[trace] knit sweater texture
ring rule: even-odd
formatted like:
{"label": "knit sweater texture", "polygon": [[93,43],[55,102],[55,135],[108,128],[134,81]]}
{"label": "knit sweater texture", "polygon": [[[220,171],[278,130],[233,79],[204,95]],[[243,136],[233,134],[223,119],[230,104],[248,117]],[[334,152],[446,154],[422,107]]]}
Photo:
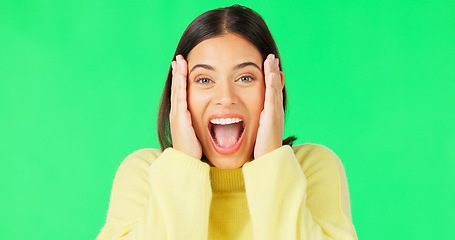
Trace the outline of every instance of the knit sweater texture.
{"label": "knit sweater texture", "polygon": [[314,144],[304,144],[292,147],[283,146],[247,163],[241,168],[233,170],[221,170],[172,148],[163,151],[152,149],[138,150],[127,157],[120,166],[114,180],[106,223],[99,234],[97,240],[129,239],[133,240],[144,239],[200,240],[209,239],[253,239],[257,240],[278,239],[282,240],[305,239],[311,240],[328,239],[350,240],[357,239],[356,233],[352,223],[347,182],[343,166],[338,157],[326,147]]}

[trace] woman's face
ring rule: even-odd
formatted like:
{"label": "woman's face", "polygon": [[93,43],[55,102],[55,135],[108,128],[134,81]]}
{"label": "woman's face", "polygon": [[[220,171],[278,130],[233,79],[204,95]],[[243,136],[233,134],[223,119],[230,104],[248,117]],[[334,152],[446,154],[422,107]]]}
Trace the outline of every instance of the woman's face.
{"label": "woman's face", "polygon": [[191,50],[187,57],[188,67],[188,108],[191,114],[192,123],[197,137],[201,143],[205,155],[212,164],[218,168],[225,169],[233,169],[241,167],[244,163],[252,158],[261,113],[264,104],[265,86],[263,72],[263,61],[260,53],[256,47],[239,35],[229,33],[203,41]]}

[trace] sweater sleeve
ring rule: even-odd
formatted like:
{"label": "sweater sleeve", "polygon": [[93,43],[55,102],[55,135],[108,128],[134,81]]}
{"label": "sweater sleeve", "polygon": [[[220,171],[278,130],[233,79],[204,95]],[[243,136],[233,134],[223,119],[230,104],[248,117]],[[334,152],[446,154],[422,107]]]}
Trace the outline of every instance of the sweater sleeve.
{"label": "sweater sleeve", "polygon": [[207,239],[209,213],[211,198],[211,190],[209,176],[209,165],[172,148],[168,148],[162,153],[148,149],[140,150],[132,154],[125,159],[117,171],[112,190],[107,219],[106,223],[99,234],[96,240],[140,239]]}
{"label": "sweater sleeve", "polygon": [[248,204],[251,217],[254,239],[303,239],[318,240],[322,239],[353,240],[357,238],[351,218],[347,183],[343,167],[338,157],[328,149],[319,145],[311,144],[306,144],[297,147],[293,150],[290,146],[283,146],[267,154],[244,165],[243,171]]}

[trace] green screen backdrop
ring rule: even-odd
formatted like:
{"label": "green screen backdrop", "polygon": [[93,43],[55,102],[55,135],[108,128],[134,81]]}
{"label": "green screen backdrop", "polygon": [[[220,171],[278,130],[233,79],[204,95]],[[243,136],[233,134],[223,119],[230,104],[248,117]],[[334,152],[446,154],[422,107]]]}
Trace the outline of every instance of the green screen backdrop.
{"label": "green screen backdrop", "polygon": [[356,0],[338,1],[165,1],[8,0],[0,2],[0,190],[0,239],[94,239],[105,222],[112,182],[117,168],[126,156],[139,148],[159,148],[155,130],[157,105],[172,55],[185,28],[196,16],[210,9],[238,3],[251,7],[262,15],[268,24],[281,52],[289,98],[285,134],[298,136],[297,143],[311,142],[325,145],[338,154],[344,164],[349,184],[353,221],[360,239],[453,239],[455,218],[455,126],[455,4],[454,0],[428,1]]}

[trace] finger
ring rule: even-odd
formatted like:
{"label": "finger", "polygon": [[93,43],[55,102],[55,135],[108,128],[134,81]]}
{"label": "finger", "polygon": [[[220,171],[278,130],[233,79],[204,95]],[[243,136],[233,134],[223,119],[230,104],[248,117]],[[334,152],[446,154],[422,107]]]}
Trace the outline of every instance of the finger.
{"label": "finger", "polygon": [[275,56],[273,56],[273,57],[270,61],[270,70],[268,70],[272,73],[270,78],[271,84],[271,85],[274,89],[274,90],[278,95],[282,95],[282,93],[281,93],[284,87],[284,75],[279,66],[279,58],[275,58]]}
{"label": "finger", "polygon": [[171,62],[172,70],[171,89],[171,105],[170,114],[175,113],[177,101],[177,95],[178,83],[177,79],[178,71],[177,66],[177,62],[176,60]]}
{"label": "finger", "polygon": [[270,73],[274,73],[274,75],[272,78],[268,78],[266,79],[273,82],[267,82],[265,83],[270,83],[274,86],[280,87],[282,84],[281,89],[283,85],[282,82],[281,71],[279,67],[279,59],[274,56],[273,54],[269,54],[264,63],[264,72],[265,76],[269,75]]}
{"label": "finger", "polygon": [[272,59],[273,61],[274,56],[273,54],[269,54],[266,58],[264,62],[264,73],[265,75],[269,74],[272,70],[271,65]]}
{"label": "finger", "polygon": [[171,86],[171,110],[172,108],[172,107],[175,102],[176,94],[175,95],[176,90],[175,90],[177,86],[176,77],[176,70],[177,72],[176,66],[177,64],[175,60],[171,62],[172,71]]}
{"label": "finger", "polygon": [[275,77],[273,79],[273,84],[278,88],[282,89],[283,85],[282,82],[281,73],[282,73],[279,67],[279,58],[277,58],[273,57],[273,59],[270,64],[271,64],[271,72],[275,73]]}
{"label": "finger", "polygon": [[266,89],[271,87],[272,86],[273,74],[272,64],[274,56],[273,54],[269,54],[265,60],[264,63],[264,69],[265,81]]}
{"label": "finger", "polygon": [[171,68],[173,74],[176,66],[176,62],[174,61],[171,62]]}
{"label": "finger", "polygon": [[274,54],[269,54],[264,63],[264,68],[265,80],[266,90],[265,97],[266,102],[271,102],[269,103],[275,102],[277,97],[279,97],[281,90],[281,72],[279,69],[279,60],[275,58]]}
{"label": "finger", "polygon": [[283,72],[280,68],[280,59],[278,58],[276,58],[276,65],[275,65],[277,73],[278,73],[280,78],[281,90],[284,88],[284,76]]}
{"label": "finger", "polygon": [[187,63],[183,56],[181,55],[177,55],[179,56],[176,56],[177,63],[180,65],[178,65],[179,73],[182,74],[185,78],[187,75]]}
{"label": "finger", "polygon": [[265,93],[264,110],[270,114],[276,116],[280,116],[284,115],[283,100],[283,96],[282,91],[283,87],[282,82],[282,73],[279,68],[279,60],[269,55],[264,64],[264,68],[266,76],[265,75],[266,89]]}
{"label": "finger", "polygon": [[179,99],[180,99],[179,95],[179,91],[181,83],[180,78],[180,67],[179,67],[181,55],[177,55],[175,59],[172,63],[173,69],[172,81],[171,90],[171,99],[170,120],[174,119],[173,115],[178,115],[179,109]]}
{"label": "finger", "polygon": [[273,56],[273,54],[269,54],[265,60],[264,63],[264,73],[265,89],[265,93],[264,110],[270,108],[271,104],[270,104],[272,100],[273,96],[271,89],[272,86],[271,83],[273,76],[271,69],[271,63]]}
{"label": "finger", "polygon": [[184,111],[187,110],[187,98],[186,100],[187,94],[187,88],[186,90],[187,80],[186,78],[187,74],[187,63],[184,58],[180,55],[177,56],[178,70],[178,82],[177,97],[178,95],[177,103],[180,111]]}

